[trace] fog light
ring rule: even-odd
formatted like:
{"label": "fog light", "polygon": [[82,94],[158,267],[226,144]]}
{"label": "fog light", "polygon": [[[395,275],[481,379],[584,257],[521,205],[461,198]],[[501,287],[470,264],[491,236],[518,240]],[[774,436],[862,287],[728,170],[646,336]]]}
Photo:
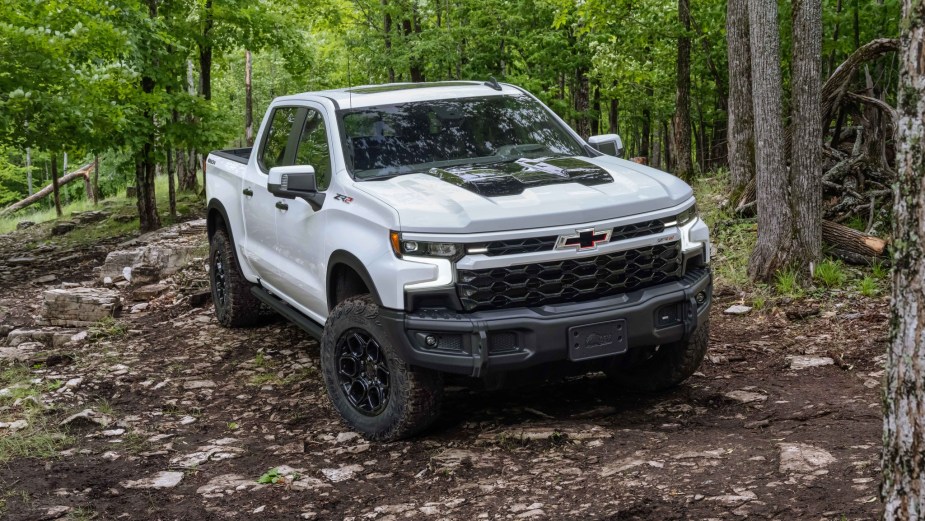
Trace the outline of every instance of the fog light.
{"label": "fog light", "polygon": [[425,343],[427,347],[433,348],[437,346],[438,345],[438,341],[436,337],[432,335],[427,335],[425,338]]}
{"label": "fog light", "polygon": [[695,295],[695,300],[698,305],[702,305],[704,304],[706,300],[706,296],[705,292],[701,291]]}

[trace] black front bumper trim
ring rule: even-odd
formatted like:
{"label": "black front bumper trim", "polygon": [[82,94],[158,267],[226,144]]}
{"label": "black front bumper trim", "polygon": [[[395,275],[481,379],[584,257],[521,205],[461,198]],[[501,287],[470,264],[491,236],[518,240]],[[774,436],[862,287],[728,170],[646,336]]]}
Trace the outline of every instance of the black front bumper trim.
{"label": "black front bumper trim", "polygon": [[[712,298],[712,276],[709,268],[694,269],[678,280],[598,300],[543,306],[462,313],[448,309],[426,309],[409,313],[401,310],[380,309],[380,318],[405,360],[412,365],[441,371],[478,377],[491,373],[512,371],[547,362],[566,361],[568,355],[567,332],[570,327],[620,319],[626,320],[629,349],[675,342],[689,337],[706,318]],[[419,344],[420,333],[449,337],[459,337],[458,350],[431,349]],[[665,327],[656,327],[658,310],[669,304],[680,304],[681,322]],[[516,334],[516,349],[491,354],[491,336],[501,334]],[[707,296],[701,304],[696,303],[696,295],[703,291]]]}

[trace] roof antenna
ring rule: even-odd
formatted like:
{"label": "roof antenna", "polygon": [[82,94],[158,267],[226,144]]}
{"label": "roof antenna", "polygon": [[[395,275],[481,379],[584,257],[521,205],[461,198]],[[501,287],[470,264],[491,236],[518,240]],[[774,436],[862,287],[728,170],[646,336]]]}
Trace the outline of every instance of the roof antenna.
{"label": "roof antenna", "polygon": [[502,87],[494,76],[490,76],[490,81],[488,81],[484,82],[484,85],[488,86],[493,89],[499,91],[503,91]]}

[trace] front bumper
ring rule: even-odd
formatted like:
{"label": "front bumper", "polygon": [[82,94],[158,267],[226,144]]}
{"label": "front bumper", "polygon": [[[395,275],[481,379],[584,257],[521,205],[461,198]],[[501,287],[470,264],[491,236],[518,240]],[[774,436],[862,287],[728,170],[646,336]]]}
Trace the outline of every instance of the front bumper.
{"label": "front bumper", "polygon": [[[568,358],[567,333],[570,327],[621,319],[626,321],[628,349],[675,342],[689,337],[698,326],[706,320],[712,298],[712,277],[709,267],[692,270],[679,280],[593,301],[550,305],[546,306],[461,313],[444,309],[427,309],[411,312],[389,309],[380,309],[380,318],[405,360],[412,365],[452,373],[477,377],[516,370],[547,362],[564,361]],[[702,293],[702,300],[698,302],[696,296]]]}

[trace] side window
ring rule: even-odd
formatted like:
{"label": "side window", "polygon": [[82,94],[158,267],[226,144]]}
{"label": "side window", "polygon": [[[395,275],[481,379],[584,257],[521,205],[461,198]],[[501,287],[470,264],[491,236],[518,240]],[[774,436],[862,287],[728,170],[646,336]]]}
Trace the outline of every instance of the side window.
{"label": "side window", "polygon": [[284,161],[286,149],[293,123],[295,120],[298,109],[293,107],[283,107],[275,110],[272,117],[264,142],[260,158],[260,163],[263,168],[267,170],[277,166],[285,166]]}
{"label": "side window", "polygon": [[305,120],[300,136],[295,160],[297,165],[311,165],[315,171],[318,190],[323,191],[328,188],[331,178],[331,160],[327,134],[323,116],[318,110],[308,108]]}

